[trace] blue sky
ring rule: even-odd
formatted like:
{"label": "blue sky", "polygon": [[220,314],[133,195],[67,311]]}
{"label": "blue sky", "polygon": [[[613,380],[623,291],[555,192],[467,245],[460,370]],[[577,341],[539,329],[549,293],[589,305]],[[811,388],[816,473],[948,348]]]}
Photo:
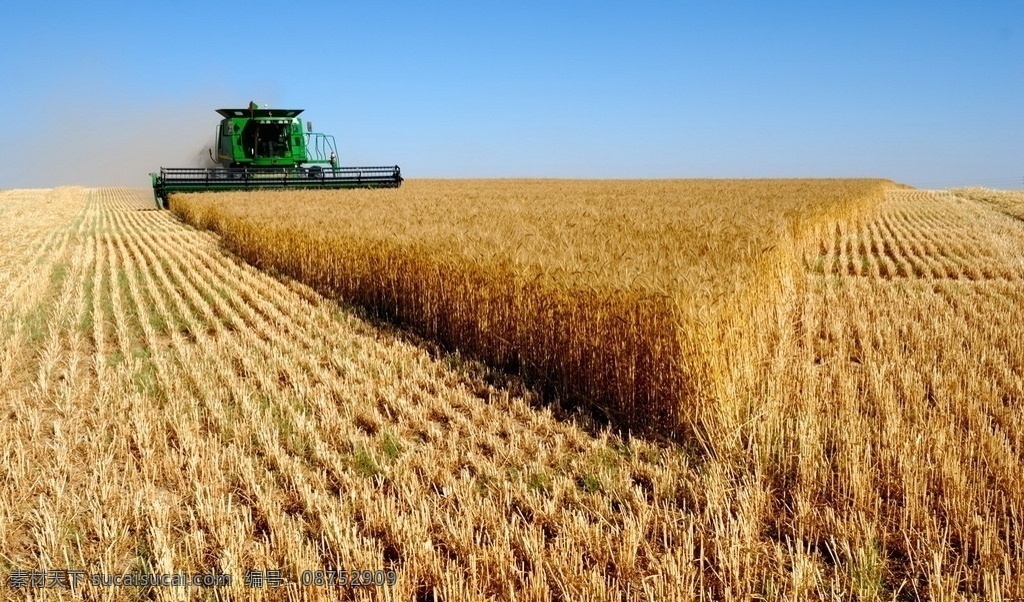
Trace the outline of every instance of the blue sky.
{"label": "blue sky", "polygon": [[599,2],[273,2],[236,0],[232,2],[6,2],[0,10],[0,109],[8,119],[0,139],[0,188],[86,184],[148,185],[147,173],[161,166],[190,166],[211,142],[219,108],[257,103],[304,109],[317,128],[338,137],[343,164],[399,164],[407,177],[813,177],[880,176],[920,187],[974,185],[1024,189],[1024,2]]}

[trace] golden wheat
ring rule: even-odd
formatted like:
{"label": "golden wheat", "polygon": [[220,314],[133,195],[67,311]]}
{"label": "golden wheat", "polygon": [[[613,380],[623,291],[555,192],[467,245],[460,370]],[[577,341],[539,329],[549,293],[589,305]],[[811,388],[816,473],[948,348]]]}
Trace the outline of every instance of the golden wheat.
{"label": "golden wheat", "polygon": [[[1024,227],[996,204],[962,194],[892,191],[873,210],[826,217],[806,233],[793,233],[789,291],[761,314],[775,320],[758,365],[737,368],[750,377],[722,402],[720,440],[708,451],[686,439],[670,446],[636,437],[625,440],[560,419],[517,383],[456,355],[434,354],[399,333],[369,325],[293,280],[275,280],[222,252],[217,237],[182,225],[165,212],[144,210],[148,193],[122,190],[59,189],[0,192],[0,341],[0,400],[6,414],[0,448],[0,572],[70,568],[94,573],[230,571],[236,581],[230,588],[85,588],[6,591],[18,599],[463,600],[1009,599],[1024,595],[1024,485],[1020,478],[1024,448],[1024,329],[1017,318],[1024,295]],[[393,588],[345,590],[301,586],[301,571],[323,568],[395,569],[399,580]],[[244,588],[245,570],[279,568],[287,582],[278,590]]]}
{"label": "golden wheat", "polygon": [[887,184],[879,180],[709,180],[648,182],[516,181],[415,182],[397,191],[357,191],[340,199],[335,193],[279,192],[175,196],[173,209],[195,224],[214,228],[230,248],[254,264],[288,274],[324,292],[403,322],[425,335],[493,365],[512,368],[574,402],[581,400],[623,427],[675,435],[694,431],[712,446],[720,434],[702,397],[723,398],[749,375],[739,374],[773,337],[774,304],[787,290],[795,264],[794,245],[819,229],[877,205]]}

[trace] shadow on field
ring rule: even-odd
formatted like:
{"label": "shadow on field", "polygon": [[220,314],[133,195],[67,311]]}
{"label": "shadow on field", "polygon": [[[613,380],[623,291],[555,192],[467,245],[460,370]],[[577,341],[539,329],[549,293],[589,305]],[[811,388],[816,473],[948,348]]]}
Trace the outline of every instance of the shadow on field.
{"label": "shadow on field", "polygon": [[[679,444],[653,433],[636,433],[621,428],[607,411],[592,403],[572,399],[562,394],[555,383],[549,380],[527,378],[511,370],[492,366],[420,334],[413,329],[359,306],[318,294],[342,310],[356,317],[378,332],[401,342],[415,346],[427,352],[431,358],[442,363],[449,369],[460,376],[468,391],[485,403],[492,403],[504,391],[510,398],[520,397],[532,408],[537,410],[548,409],[557,420],[571,423],[594,438],[608,431],[626,441],[637,435],[649,440],[662,440],[666,443]],[[303,286],[308,286],[287,276],[267,271],[268,275],[285,284],[294,282]],[[238,262],[243,260],[233,255]]]}

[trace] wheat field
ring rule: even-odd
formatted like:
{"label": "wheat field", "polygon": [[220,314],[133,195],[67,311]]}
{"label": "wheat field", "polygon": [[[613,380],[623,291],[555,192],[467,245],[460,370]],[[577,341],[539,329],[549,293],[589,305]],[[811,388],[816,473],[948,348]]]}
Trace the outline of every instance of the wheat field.
{"label": "wheat field", "polygon": [[[710,208],[683,221],[715,242],[661,267],[696,266],[730,294],[682,298],[717,300],[711,320],[690,312],[682,324],[705,324],[702,338],[683,337],[677,347],[706,367],[685,371],[703,399],[688,423],[704,425],[701,432],[625,436],[614,429],[635,406],[608,410],[610,428],[587,412],[569,412],[527,383],[336,303],[344,288],[297,272],[317,289],[290,278],[266,256],[247,258],[276,276],[245,263],[245,246],[260,239],[230,236],[234,216],[195,208],[187,217],[224,235],[188,227],[168,212],[152,211],[148,190],[70,188],[0,191],[0,398],[5,415],[0,446],[0,574],[72,568],[90,573],[219,572],[234,576],[230,587],[4,589],[14,599],[463,600],[765,600],[1013,599],[1024,596],[1024,410],[1024,328],[1017,316],[1024,296],[1024,195],[971,189],[942,192],[870,188],[857,194],[795,204],[765,222],[763,205],[716,220]],[[301,584],[303,570],[392,570],[395,585],[332,589]],[[358,239],[351,249],[394,250],[388,244],[441,226],[424,222]],[[390,198],[441,206],[446,183],[410,184]],[[468,227],[495,220],[459,214],[464,236],[507,254],[498,234]],[[280,570],[281,588],[246,588],[241,577],[250,569]],[[537,255],[567,264],[538,236],[513,269],[535,269]],[[447,184],[447,188],[480,185],[479,197],[528,184],[513,182]],[[747,350],[729,326],[766,326]],[[619,263],[581,277],[620,283]],[[265,196],[249,199],[252,217],[274,208]],[[551,220],[589,219],[559,204]],[[333,199],[343,210],[361,202],[357,194]],[[651,214],[625,206],[641,229]],[[504,192],[511,199],[568,192]],[[762,225],[740,237],[731,229],[746,222]],[[738,351],[709,353],[708,340]]]}
{"label": "wheat field", "polygon": [[690,437],[708,448],[720,439],[721,398],[740,395],[750,366],[760,363],[775,336],[776,307],[788,304],[801,243],[822,228],[876,206],[889,183],[881,180],[691,180],[635,182],[550,180],[482,181],[416,181],[397,191],[352,191],[341,203],[335,194],[315,191],[178,195],[172,208],[190,223],[218,231],[228,248],[255,265],[292,276],[321,291],[408,326],[424,336],[540,383],[565,403],[586,406],[617,425],[642,433],[654,431],[678,439]]}

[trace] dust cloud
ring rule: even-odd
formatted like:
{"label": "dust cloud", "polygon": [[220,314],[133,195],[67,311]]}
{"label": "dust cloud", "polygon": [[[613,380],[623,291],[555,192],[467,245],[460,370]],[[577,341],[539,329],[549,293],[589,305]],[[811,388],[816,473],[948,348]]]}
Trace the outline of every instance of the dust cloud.
{"label": "dust cloud", "polygon": [[65,185],[146,187],[150,185],[149,173],[164,167],[207,167],[212,165],[208,151],[213,145],[216,127],[221,117],[213,111],[219,108],[247,105],[249,99],[225,94],[179,99],[163,99],[129,103],[122,99],[83,99],[81,94],[59,99],[53,97],[32,108],[21,123],[31,125],[16,134],[18,142],[16,153],[9,146],[0,153],[0,188],[46,188]]}

